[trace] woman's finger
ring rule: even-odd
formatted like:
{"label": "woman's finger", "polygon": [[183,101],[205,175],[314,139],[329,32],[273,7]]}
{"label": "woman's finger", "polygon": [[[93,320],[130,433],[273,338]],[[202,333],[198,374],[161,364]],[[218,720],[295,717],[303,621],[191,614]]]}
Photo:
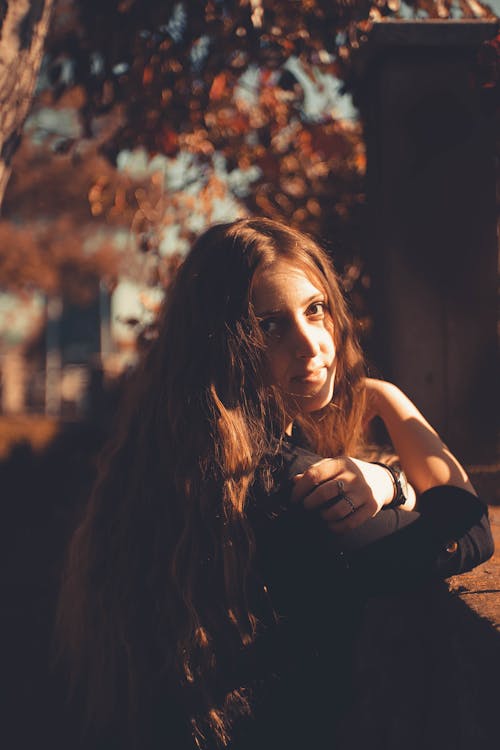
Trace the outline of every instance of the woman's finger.
{"label": "woman's finger", "polygon": [[[294,486],[291,497],[293,503],[305,502],[305,498],[321,487],[325,483],[337,477],[345,467],[345,461],[336,458],[334,459],[324,459],[313,464],[297,478],[297,476],[294,481]],[[329,496],[325,495],[323,501],[327,500]]]}
{"label": "woman's finger", "polygon": [[331,531],[336,534],[340,534],[345,533],[361,525],[375,514],[373,507],[367,504],[364,504],[358,507],[354,503],[355,511],[350,510],[347,515],[340,519],[332,521],[328,521],[328,526]]}
{"label": "woman's finger", "polygon": [[347,481],[343,478],[327,479],[321,484],[314,487],[304,498],[302,502],[303,506],[306,510],[327,511],[333,507],[345,497]]}
{"label": "woman's finger", "polygon": [[365,504],[363,500],[352,495],[344,493],[334,503],[324,508],[320,512],[321,517],[327,522],[334,522],[339,521],[357,512]]}

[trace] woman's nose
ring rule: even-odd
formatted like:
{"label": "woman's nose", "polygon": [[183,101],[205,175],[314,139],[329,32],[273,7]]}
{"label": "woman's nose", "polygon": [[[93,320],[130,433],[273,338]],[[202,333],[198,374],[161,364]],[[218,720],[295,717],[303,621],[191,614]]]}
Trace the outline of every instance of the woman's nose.
{"label": "woman's nose", "polygon": [[294,327],[294,331],[293,344],[295,356],[302,358],[310,358],[316,356],[319,352],[319,343],[316,330],[312,327],[302,322],[297,322]]}

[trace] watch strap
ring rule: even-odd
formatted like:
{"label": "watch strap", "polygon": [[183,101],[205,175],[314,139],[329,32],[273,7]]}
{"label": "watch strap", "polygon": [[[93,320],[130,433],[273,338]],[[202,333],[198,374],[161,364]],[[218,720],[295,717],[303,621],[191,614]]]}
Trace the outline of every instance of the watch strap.
{"label": "watch strap", "polygon": [[406,502],[407,498],[404,492],[401,480],[402,471],[391,465],[376,461],[371,462],[386,469],[391,475],[394,487],[394,494],[390,503],[384,506],[385,509],[392,508],[396,508],[402,505]]}

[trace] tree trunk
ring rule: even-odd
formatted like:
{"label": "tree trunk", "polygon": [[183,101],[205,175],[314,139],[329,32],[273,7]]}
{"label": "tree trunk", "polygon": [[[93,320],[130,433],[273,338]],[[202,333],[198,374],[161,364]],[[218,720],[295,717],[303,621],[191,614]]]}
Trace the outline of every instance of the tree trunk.
{"label": "tree trunk", "polygon": [[54,0],[3,0],[0,4],[0,207],[2,202],[11,170],[11,160],[20,140],[23,125],[29,110],[43,54],[44,43],[49,27]]}

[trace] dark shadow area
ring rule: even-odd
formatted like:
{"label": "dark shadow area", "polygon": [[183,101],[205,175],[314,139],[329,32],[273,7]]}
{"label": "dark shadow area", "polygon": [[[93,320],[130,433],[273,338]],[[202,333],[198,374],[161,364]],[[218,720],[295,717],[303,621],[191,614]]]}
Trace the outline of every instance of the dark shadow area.
{"label": "dark shadow area", "polygon": [[473,612],[456,594],[450,593],[445,583],[437,583],[409,596],[382,597],[369,601],[363,630],[358,646],[354,683],[356,690],[351,710],[344,724],[342,741],[338,750],[360,750],[366,746],[376,750],[417,750],[425,749],[484,750],[495,746],[498,732],[498,676],[500,668],[500,634],[490,623]]}
{"label": "dark shadow area", "polygon": [[57,436],[43,452],[36,452],[27,441],[15,445],[6,460],[0,463],[1,511],[2,588],[1,593],[3,632],[1,653],[4,721],[2,735],[8,738],[8,748],[50,747],[54,750],[73,747],[67,744],[71,720],[65,709],[65,689],[50,669],[53,626],[60,577],[68,541],[85,505],[96,474],[98,454],[108,435],[120,392],[118,382],[112,389],[97,391],[88,417],[85,421],[62,424]]}
{"label": "dark shadow area", "polygon": [[[95,476],[98,454],[109,433],[120,390],[119,386],[109,394],[100,393],[86,422],[66,424],[43,453],[35,453],[28,443],[18,444],[0,467],[2,494],[2,619],[5,625],[1,656],[6,735],[10,750],[39,746],[59,750],[76,750],[73,720],[66,704],[66,689],[60,677],[50,669],[53,623],[59,582],[66,546],[87,499]],[[493,626],[474,612],[443,583],[437,583],[411,594],[371,599],[367,608],[363,631],[359,640],[354,684],[356,690],[337,750],[359,750],[368,746],[374,750],[444,750],[480,750],[494,746],[497,732],[497,684],[500,667],[500,636]],[[492,580],[492,592],[499,582]]]}

